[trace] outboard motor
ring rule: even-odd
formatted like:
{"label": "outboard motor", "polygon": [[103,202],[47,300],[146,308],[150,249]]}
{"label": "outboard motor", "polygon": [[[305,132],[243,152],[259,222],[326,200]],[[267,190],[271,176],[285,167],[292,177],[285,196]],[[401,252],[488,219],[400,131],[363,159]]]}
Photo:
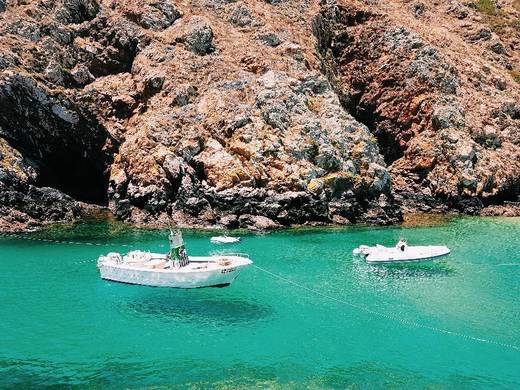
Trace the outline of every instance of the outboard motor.
{"label": "outboard motor", "polygon": [[181,230],[176,230],[170,229],[169,242],[170,240],[170,248],[169,257],[173,264],[175,268],[183,267],[189,264],[189,259],[187,254],[182,236]]}
{"label": "outboard motor", "polygon": [[366,257],[370,252],[370,247],[365,245],[362,245],[357,248],[353,250],[353,255],[357,256],[361,256]]}

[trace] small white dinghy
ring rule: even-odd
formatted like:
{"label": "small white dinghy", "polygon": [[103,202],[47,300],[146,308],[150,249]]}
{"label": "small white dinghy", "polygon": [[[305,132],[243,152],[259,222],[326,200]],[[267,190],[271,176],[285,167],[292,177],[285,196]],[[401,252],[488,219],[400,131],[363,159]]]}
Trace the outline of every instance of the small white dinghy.
{"label": "small white dinghy", "polygon": [[445,246],[408,246],[406,240],[401,239],[394,248],[380,245],[373,247],[363,245],[353,250],[354,255],[363,256],[367,263],[378,264],[402,263],[415,262],[420,262],[431,261],[440,257],[448,255],[451,251]]}
{"label": "small white dinghy", "polygon": [[244,268],[254,263],[245,255],[237,254],[216,255],[203,257],[187,256],[183,240],[180,231],[171,231],[169,238],[170,242],[170,252],[167,254],[153,253],[141,251],[132,251],[125,255],[117,253],[110,253],[104,256],[100,256],[97,263],[102,279],[131,284],[135,284],[159,287],[186,288],[215,287],[222,287],[231,284]]}
{"label": "small white dinghy", "polygon": [[221,236],[214,236],[210,238],[211,243],[218,244],[224,244],[237,243],[241,241],[240,237],[232,237],[225,235]]}

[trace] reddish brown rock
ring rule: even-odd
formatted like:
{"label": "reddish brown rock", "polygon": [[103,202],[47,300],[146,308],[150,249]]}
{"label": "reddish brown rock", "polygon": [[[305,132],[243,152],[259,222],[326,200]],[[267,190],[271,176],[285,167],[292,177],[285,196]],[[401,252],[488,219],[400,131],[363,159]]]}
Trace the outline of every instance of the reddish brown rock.
{"label": "reddish brown rock", "polygon": [[[442,4],[432,4],[421,12],[421,21],[417,20],[417,12],[403,12],[405,1],[372,2],[370,6],[344,1],[323,2],[321,13],[315,18],[314,29],[323,66],[346,109],[377,136],[380,149],[390,167],[394,191],[408,210],[435,211],[459,210],[477,214],[485,205],[518,200],[520,179],[520,150],[518,143],[520,89],[509,73],[509,68],[520,66],[518,51],[508,54],[508,65],[500,59],[484,55],[481,39],[467,39],[468,27],[491,34],[491,30],[478,18],[475,9],[465,8],[464,14]],[[498,30],[496,39],[502,39],[514,47],[519,37],[519,32],[510,27],[510,34]],[[510,6],[504,15],[512,24],[519,13]],[[456,19],[470,16],[471,20],[462,25]]]}
{"label": "reddish brown rock", "polygon": [[[395,223],[401,219],[399,201],[406,210],[480,212],[483,206],[516,200],[519,189],[519,93],[511,72],[518,68],[518,33],[508,27],[498,29],[467,6],[454,2],[413,7],[406,1],[337,2],[191,1],[50,0],[39,2],[8,2],[0,14],[0,169],[1,229],[75,219],[81,215],[78,200],[107,205],[118,218],[141,224],[162,224],[170,214],[182,226],[255,226],[265,228],[307,223]],[[516,16],[509,0],[503,9]],[[35,207],[39,201],[53,206],[45,209]]]}

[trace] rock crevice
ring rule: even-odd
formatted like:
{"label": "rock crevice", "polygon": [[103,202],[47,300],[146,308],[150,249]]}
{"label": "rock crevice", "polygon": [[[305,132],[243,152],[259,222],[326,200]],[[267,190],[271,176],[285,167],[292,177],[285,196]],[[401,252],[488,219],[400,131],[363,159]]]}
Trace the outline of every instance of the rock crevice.
{"label": "rock crevice", "polygon": [[[314,20],[313,27],[323,71],[328,77],[346,110],[367,127],[377,138],[380,149],[390,167],[395,195],[409,210],[430,211],[460,210],[469,213],[479,213],[485,205],[507,200],[518,201],[518,185],[520,179],[519,150],[516,146],[519,122],[499,112],[512,100],[518,99],[518,86],[513,85],[511,89],[499,88],[502,92],[496,93],[494,79],[486,80],[476,91],[474,83],[468,85],[468,75],[472,70],[467,64],[478,66],[481,59],[478,54],[461,64],[442,47],[425,31],[417,27],[417,22],[409,22],[410,29],[398,24],[407,22],[401,11],[388,6],[374,7],[341,1],[322,2],[321,10]],[[490,108],[477,103],[488,100]]]}

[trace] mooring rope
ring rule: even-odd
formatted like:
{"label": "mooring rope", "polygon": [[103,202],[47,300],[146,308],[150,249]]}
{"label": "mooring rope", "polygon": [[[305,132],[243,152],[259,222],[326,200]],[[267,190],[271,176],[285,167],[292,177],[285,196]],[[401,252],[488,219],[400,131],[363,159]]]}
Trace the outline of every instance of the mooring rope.
{"label": "mooring rope", "polygon": [[446,334],[477,342],[490,344],[515,350],[520,350],[520,347],[515,345],[468,335],[453,331],[423,324],[417,322],[404,320],[395,316],[379,312],[368,308],[327,294],[301,284],[270,271],[253,263],[253,267],[282,281],[299,288],[328,299],[354,308],[367,313],[403,324],[408,326],[430,330],[439,333]]}
{"label": "mooring rope", "polygon": [[31,237],[14,233],[1,233],[0,236],[10,238],[33,241],[61,244],[78,245],[96,246],[111,247],[115,246],[122,247],[129,247],[133,246],[129,244],[102,243],[75,241],[55,240],[35,237]]}
{"label": "mooring rope", "polygon": [[98,260],[99,259],[95,258],[93,259],[89,259],[76,261],[71,264],[73,264],[77,265],[78,264],[85,264],[94,262]]}
{"label": "mooring rope", "polygon": [[493,264],[479,263],[467,262],[455,261],[454,260],[453,265],[469,265],[481,267],[488,267],[507,266],[511,266],[520,265],[520,263],[507,263]]}

